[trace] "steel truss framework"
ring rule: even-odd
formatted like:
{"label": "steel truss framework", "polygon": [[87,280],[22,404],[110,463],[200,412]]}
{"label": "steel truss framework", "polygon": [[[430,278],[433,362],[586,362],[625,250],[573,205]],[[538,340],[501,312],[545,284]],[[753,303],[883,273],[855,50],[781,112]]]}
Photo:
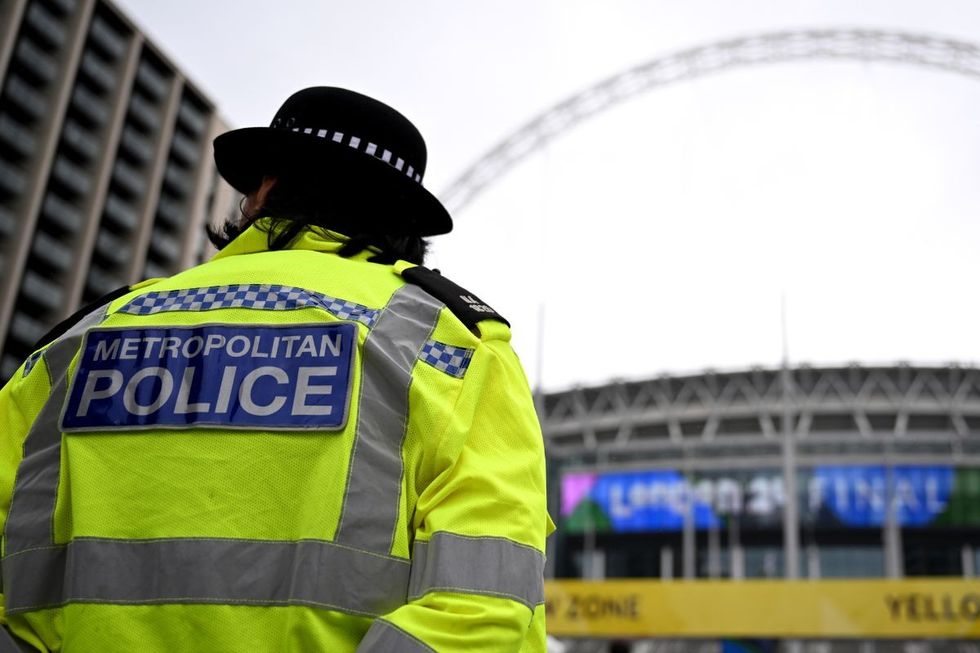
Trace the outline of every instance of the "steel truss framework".
{"label": "steel truss framework", "polygon": [[505,138],[455,179],[440,196],[450,212],[458,212],[511,167],[540,147],[581,122],[623,101],[655,88],[733,68],[772,63],[820,59],[902,63],[947,71],[975,78],[980,77],[980,46],[972,43],[934,36],[891,31],[856,29],[809,29],[768,33],[721,41],[663,56],[608,78],[556,104]]}
{"label": "steel truss framework", "polygon": [[633,464],[696,467],[750,467],[779,462],[784,406],[790,406],[790,434],[796,438],[799,464],[833,462],[908,462],[980,465],[980,368],[955,366],[941,367],[868,367],[856,366],[825,368],[801,367],[789,370],[791,391],[784,391],[779,370],[757,368],[746,371],[657,378],[544,394],[538,404],[549,455],[570,464],[593,465],[607,463],[620,467]]}

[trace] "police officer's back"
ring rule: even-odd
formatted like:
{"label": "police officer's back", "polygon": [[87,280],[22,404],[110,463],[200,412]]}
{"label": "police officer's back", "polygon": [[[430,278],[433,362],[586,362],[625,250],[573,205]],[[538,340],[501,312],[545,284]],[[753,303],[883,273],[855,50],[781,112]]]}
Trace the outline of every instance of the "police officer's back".
{"label": "police officer's back", "polygon": [[422,138],[408,120],[385,105],[347,90],[316,88],[299,92],[285,102],[269,128],[240,129],[217,138],[214,151],[220,173],[245,196],[243,219],[212,233],[221,250],[212,261],[172,277],[121,290],[54,331],[0,393],[0,502],[5,520],[3,547],[4,617],[7,631],[37,650],[100,651],[544,651],[542,576],[544,537],[551,526],[545,511],[543,450],[532,402],[504,320],[471,293],[421,266],[425,236],[448,232],[452,220],[421,183],[427,156]]}

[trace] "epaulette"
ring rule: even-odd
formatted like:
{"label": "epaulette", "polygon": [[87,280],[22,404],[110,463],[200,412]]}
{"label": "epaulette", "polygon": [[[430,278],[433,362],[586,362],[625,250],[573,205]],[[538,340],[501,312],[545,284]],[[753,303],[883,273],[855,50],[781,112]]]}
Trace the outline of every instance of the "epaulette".
{"label": "epaulette", "polygon": [[56,340],[87,315],[99,308],[122,296],[130,291],[130,286],[123,286],[106,294],[92,302],[79,309],[70,316],[56,325],[40,338],[34,346],[33,351],[37,351],[50,344]]}
{"label": "epaulette", "polygon": [[401,275],[406,281],[420,287],[434,297],[445,303],[452,313],[464,323],[469,329],[475,329],[478,322],[489,319],[502,322],[509,327],[510,323],[492,308],[473,294],[443,276],[437,271],[420,266],[416,266],[402,270]]}

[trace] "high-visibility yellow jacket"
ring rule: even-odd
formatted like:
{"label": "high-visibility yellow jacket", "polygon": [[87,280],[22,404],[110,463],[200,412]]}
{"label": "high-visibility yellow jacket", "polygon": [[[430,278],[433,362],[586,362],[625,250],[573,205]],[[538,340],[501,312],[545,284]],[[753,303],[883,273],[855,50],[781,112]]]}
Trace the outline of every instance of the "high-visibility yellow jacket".
{"label": "high-visibility yellow jacket", "polygon": [[430,651],[463,652],[544,651],[543,550],[552,524],[546,513],[543,445],[529,390],[503,322],[484,319],[471,331],[441,300],[400,276],[409,264],[384,265],[336,255],[339,242],[308,232],[285,251],[267,251],[267,233],[253,226],[209,262],[170,278],[146,282],[90,314],[27,361],[0,393],[0,514],[3,520],[3,625],[39,651]]}

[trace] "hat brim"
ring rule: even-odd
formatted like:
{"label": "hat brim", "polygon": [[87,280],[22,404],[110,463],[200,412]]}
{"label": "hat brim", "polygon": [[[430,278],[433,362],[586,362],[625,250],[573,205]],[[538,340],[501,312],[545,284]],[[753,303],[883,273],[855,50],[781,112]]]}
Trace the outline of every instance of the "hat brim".
{"label": "hat brim", "polygon": [[307,134],[264,127],[252,127],[229,131],[214,139],[214,158],[219,173],[237,191],[247,194],[257,189],[265,175],[299,174],[323,201],[363,207],[363,214],[369,216],[372,227],[396,235],[432,236],[451,232],[453,220],[437,198],[404,172],[383,161],[347,145]]}

